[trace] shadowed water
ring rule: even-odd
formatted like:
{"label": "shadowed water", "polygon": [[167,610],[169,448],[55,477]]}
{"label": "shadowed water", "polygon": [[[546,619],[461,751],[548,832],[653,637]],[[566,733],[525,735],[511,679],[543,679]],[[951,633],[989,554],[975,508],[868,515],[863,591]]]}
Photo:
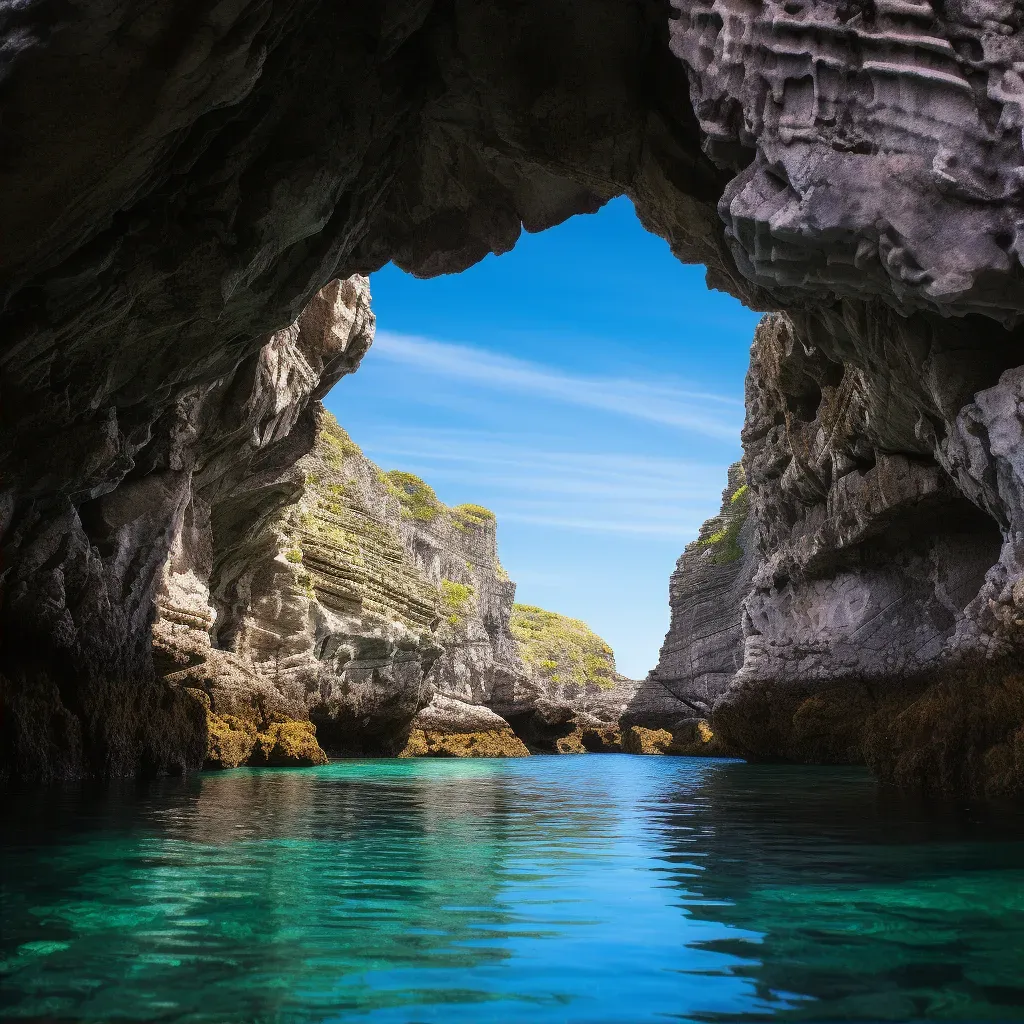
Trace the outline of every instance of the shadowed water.
{"label": "shadowed water", "polygon": [[579,1022],[962,1019],[1024,1019],[1024,823],[1007,811],[990,820],[883,801],[860,770],[745,765],[735,762],[609,755],[472,761],[347,761],[307,770],[243,770],[102,793],[11,791],[4,812],[0,1015],[64,1021],[307,1022]]}

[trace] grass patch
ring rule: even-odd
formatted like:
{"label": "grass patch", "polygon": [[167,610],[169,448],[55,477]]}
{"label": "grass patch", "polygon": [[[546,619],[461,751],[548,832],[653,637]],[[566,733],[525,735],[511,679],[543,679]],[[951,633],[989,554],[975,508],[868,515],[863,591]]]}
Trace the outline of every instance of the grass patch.
{"label": "grass patch", "polygon": [[443,577],[440,584],[441,603],[447,620],[452,627],[457,628],[465,623],[474,595],[474,588],[469,585],[456,582]]}
{"label": "grass patch", "polygon": [[319,439],[323,443],[325,458],[335,467],[339,469],[346,456],[358,455],[362,456],[361,450],[332,414],[325,412],[320,422]]}
{"label": "grass patch", "polygon": [[700,536],[694,544],[698,547],[712,549],[712,563],[718,565],[726,565],[736,562],[745,554],[739,543],[739,537],[749,513],[750,499],[748,485],[742,482],[734,491],[723,496],[723,508],[719,515],[705,522],[701,528]]}
{"label": "grass patch", "polygon": [[392,470],[381,475],[381,479],[389,493],[399,501],[404,516],[422,521],[432,521],[444,510],[444,506],[437,497],[433,489],[420,478],[413,474],[397,470]]}
{"label": "grass patch", "polygon": [[450,509],[451,514],[454,524],[461,529],[478,528],[495,523],[496,518],[493,512],[481,506],[473,504],[461,504]]}
{"label": "grass patch", "polygon": [[615,663],[613,650],[582,621],[564,616],[534,606],[515,604],[509,628],[518,643],[520,655],[526,664],[543,677],[556,684],[595,685],[602,689],[611,689],[615,683]]}

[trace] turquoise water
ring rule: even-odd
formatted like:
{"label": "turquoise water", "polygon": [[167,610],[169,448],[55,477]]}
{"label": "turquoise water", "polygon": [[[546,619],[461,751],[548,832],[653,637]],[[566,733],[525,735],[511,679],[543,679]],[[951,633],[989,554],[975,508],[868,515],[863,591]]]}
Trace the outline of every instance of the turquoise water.
{"label": "turquoise water", "polygon": [[590,755],[503,760],[347,761],[312,770],[244,770],[106,791],[10,792],[4,810],[0,1017],[59,1021],[276,1022],[588,1022],[823,1020],[1024,1019],[1024,824],[1007,811],[988,820],[880,800],[866,775],[856,770],[759,766],[723,761]]}

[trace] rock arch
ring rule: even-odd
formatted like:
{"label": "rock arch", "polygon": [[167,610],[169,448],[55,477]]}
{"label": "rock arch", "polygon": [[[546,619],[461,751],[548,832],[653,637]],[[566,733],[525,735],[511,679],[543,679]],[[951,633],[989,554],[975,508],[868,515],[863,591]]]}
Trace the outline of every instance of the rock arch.
{"label": "rock arch", "polygon": [[[0,374],[0,528],[3,532],[2,661],[9,772],[65,775],[187,766],[194,759],[195,729],[150,678],[148,639],[153,583],[198,470],[255,423],[274,443],[249,452],[261,472],[295,455],[297,443],[267,432],[275,413],[259,408],[260,350],[269,333],[287,327],[324,283],[394,261],[417,275],[452,272],[513,245],[521,229],[540,230],[625,192],[648,228],[666,238],[679,258],[707,265],[709,285],[727,289],[755,308],[789,310],[793,344],[862,375],[872,447],[929,461],[1000,524],[1004,546],[978,600],[983,643],[1018,656],[1024,600],[1024,472],[1021,465],[1021,215],[1022,41],[1019,9],[1002,0],[764,3],[723,0],[389,0],[337,6],[322,0],[234,0],[225,4],[113,1],[100,10],[40,0],[0,14]],[[125,706],[115,725],[99,723],[97,707]],[[343,373],[323,350],[318,374]]]}

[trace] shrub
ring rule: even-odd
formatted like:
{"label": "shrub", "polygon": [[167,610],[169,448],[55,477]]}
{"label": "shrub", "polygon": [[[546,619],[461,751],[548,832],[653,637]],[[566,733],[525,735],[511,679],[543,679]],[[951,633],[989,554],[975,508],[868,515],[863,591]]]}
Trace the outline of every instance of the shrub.
{"label": "shrub", "polygon": [[509,628],[517,641],[521,658],[541,676],[558,685],[574,685],[583,687],[591,683],[605,690],[615,685],[615,663],[613,650],[581,620],[573,619],[534,606],[515,604]]}
{"label": "shrub", "polygon": [[382,481],[389,492],[400,502],[403,516],[423,521],[432,521],[444,510],[444,506],[437,497],[433,489],[421,479],[413,474],[403,471],[393,470],[382,474]]}

